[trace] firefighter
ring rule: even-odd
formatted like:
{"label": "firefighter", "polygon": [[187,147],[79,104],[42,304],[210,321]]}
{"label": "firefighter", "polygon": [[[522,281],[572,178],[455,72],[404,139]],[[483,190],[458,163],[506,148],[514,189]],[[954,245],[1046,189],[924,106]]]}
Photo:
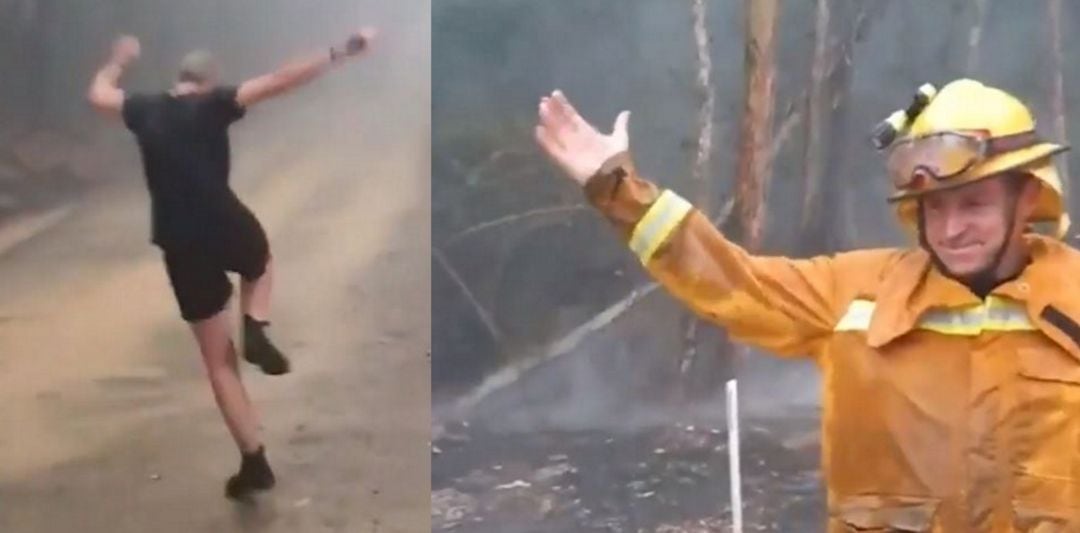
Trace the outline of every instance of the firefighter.
{"label": "firefighter", "polygon": [[[894,192],[888,199],[903,225],[919,238],[911,248],[861,250],[808,259],[752,255],[729,240],[677,193],[657,187],[638,173],[629,154],[628,112],[620,113],[609,136],[588,125],[560,91],[541,99],[536,137],[543,150],[582,187],[588,200],[614,225],[651,275],[696,313],[726,329],[734,339],[781,355],[812,357],[822,372],[822,466],[828,494],[828,531],[1037,532],[1080,531],[1080,284],[1071,273],[1080,272],[1080,254],[1059,240],[1068,226],[1060,181],[1051,158],[1066,148],[1039,138],[1031,112],[1013,95],[972,80],[957,80],[937,91],[923,89],[908,108],[894,115],[876,132]],[[1052,224],[1055,236],[1031,232],[1032,223]]]}

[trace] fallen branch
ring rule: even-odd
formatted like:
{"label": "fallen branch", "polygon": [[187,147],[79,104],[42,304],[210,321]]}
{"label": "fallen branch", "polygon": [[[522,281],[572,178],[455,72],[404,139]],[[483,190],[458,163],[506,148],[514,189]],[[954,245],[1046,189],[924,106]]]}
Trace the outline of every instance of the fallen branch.
{"label": "fallen branch", "polygon": [[493,339],[497,342],[501,340],[501,335],[492,318],[480,303],[457,272],[451,265],[443,253],[438,248],[432,247],[432,255],[447,273],[462,292],[477,314],[478,317],[488,330]]}
{"label": "fallen branch", "polygon": [[[489,395],[515,383],[529,371],[544,363],[574,352],[585,339],[611,325],[660,287],[657,282],[651,282],[633,290],[626,296],[589,319],[573,330],[550,344],[542,355],[517,359],[483,380],[481,384],[453,404],[449,415],[453,418],[460,418]],[[723,226],[734,211],[734,197],[727,200],[716,218],[712,221],[714,225]],[[437,259],[444,262],[437,249],[433,249]],[[486,315],[477,303],[477,311]],[[463,290],[468,290],[461,284]]]}
{"label": "fallen branch", "polygon": [[544,363],[573,352],[588,337],[613,323],[636,304],[658,288],[659,284],[655,282],[634,290],[630,294],[598,314],[551,344],[543,355],[537,357],[521,358],[484,379],[481,384],[455,403],[451,417],[461,417],[489,395],[516,382],[529,371]]}
{"label": "fallen branch", "polygon": [[470,166],[467,166],[457,159],[451,160],[451,164],[454,170],[462,175],[465,179],[466,183],[473,185],[479,182],[482,173],[489,167],[507,156],[524,155],[528,153],[522,150],[510,149],[504,150],[495,150],[486,157]]}
{"label": "fallen branch", "polygon": [[568,206],[560,206],[540,208],[502,217],[477,224],[469,227],[445,240],[444,247],[449,247],[472,234],[537,216],[585,210],[586,206],[582,204],[577,204]]}

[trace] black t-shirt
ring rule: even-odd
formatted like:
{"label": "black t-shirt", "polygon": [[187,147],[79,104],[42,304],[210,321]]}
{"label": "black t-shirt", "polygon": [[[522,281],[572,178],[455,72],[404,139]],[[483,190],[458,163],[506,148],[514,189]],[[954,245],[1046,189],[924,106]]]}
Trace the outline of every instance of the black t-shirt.
{"label": "black t-shirt", "polygon": [[236,102],[236,87],[223,87],[204,94],[171,95],[167,93],[145,94],[132,94],[125,99],[122,111],[124,122],[137,138],[151,200],[152,241],[162,247],[203,242],[221,228],[233,223],[247,211],[229,187],[230,148],[227,130],[232,123],[244,116],[245,109]]}

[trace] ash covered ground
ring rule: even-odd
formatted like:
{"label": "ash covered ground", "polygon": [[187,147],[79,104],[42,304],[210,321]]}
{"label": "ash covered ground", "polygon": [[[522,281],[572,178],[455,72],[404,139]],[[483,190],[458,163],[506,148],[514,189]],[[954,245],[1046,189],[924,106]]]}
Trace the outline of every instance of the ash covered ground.
{"label": "ash covered ground", "polygon": [[[727,531],[731,522],[727,433],[723,426],[674,423],[627,431],[576,430],[572,431],[496,432],[475,423],[461,422],[448,424],[432,445],[432,531],[527,532],[605,531],[614,532],[684,532]],[[818,413],[810,410],[764,419],[744,419],[741,440],[745,531],[820,531],[825,521],[824,493],[819,471]]]}

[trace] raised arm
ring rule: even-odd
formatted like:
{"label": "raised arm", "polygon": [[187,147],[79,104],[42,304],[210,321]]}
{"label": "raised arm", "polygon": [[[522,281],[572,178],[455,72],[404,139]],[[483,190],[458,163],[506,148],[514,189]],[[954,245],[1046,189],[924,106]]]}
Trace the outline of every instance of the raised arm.
{"label": "raised arm", "polygon": [[87,97],[92,106],[103,114],[110,117],[119,118],[123,107],[125,93],[119,86],[119,80],[128,65],[140,56],[140,45],[138,40],[131,36],[122,36],[114,42],[109,60],[98,70],[93,79],[88,90]]}
{"label": "raised arm", "polygon": [[564,172],[584,188],[588,200],[612,222],[651,275],[672,294],[703,317],[727,329],[734,338],[785,355],[812,354],[831,333],[844,309],[836,287],[838,265],[833,258],[802,259],[754,256],[724,237],[702,213],[672,191],[664,191],[639,176],[629,156],[628,112],[618,115],[612,135],[603,135],[587,123],[559,91],[541,100],[536,137],[542,148]]}
{"label": "raised arm", "polygon": [[317,78],[345,60],[359,56],[369,50],[377,32],[369,27],[352,34],[342,45],[331,46],[328,51],[313,53],[304,58],[293,61],[272,72],[248,80],[239,85],[237,92],[237,103],[244,107],[249,107],[257,103],[290,91]]}

